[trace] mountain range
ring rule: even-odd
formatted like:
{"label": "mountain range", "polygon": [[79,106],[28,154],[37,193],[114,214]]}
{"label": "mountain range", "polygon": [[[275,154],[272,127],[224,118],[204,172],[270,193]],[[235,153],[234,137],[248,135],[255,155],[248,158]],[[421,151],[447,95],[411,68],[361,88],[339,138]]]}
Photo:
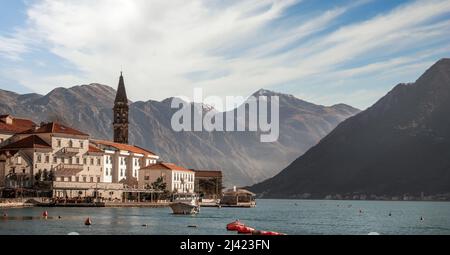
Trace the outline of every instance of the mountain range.
{"label": "mountain range", "polygon": [[359,195],[394,196],[408,195],[412,196],[450,194],[450,59],[442,59],[425,72],[416,82],[408,84],[399,84],[371,107],[339,124],[332,132],[276,176],[249,188],[264,197],[281,198],[312,198],[339,197]]}
{"label": "mountain range", "polygon": [[[171,98],[162,101],[130,102],[130,143],[147,148],[160,155],[163,160],[195,169],[213,169],[222,170],[224,174],[224,183],[228,186],[232,185],[241,186],[251,185],[274,176],[287,166],[300,155],[316,144],[342,121],[360,111],[348,105],[340,104],[329,107],[313,104],[299,99],[293,96],[265,90],[256,91],[255,96],[268,96],[277,95],[280,99],[280,136],[278,141],[273,143],[261,143],[259,132],[174,132],[171,127],[171,118],[176,109],[171,109]],[[33,94],[26,94],[22,95],[8,91],[0,90],[0,113],[33,119],[37,124],[44,121],[58,121],[90,134],[92,138],[107,139],[112,139],[112,109],[116,92],[112,87],[98,84],[92,84],[66,88],[57,88],[45,95]],[[196,105],[196,109],[207,111],[213,110],[205,105]]]}

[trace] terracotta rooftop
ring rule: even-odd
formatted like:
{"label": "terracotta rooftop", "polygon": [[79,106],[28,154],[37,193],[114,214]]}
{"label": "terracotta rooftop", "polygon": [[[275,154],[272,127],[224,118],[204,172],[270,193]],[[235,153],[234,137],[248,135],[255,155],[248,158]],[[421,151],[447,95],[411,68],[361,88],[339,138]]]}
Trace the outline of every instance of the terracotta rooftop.
{"label": "terracotta rooftop", "polygon": [[89,145],[89,147],[88,152],[95,153],[102,153],[104,152],[100,149],[92,145]]}
{"label": "terracotta rooftop", "polygon": [[18,149],[41,148],[50,148],[52,147],[38,136],[34,135],[32,135],[23,139],[0,148],[1,150]]}
{"label": "terracotta rooftop", "polygon": [[154,164],[141,168],[141,170],[159,170],[164,169],[180,171],[195,172],[192,170],[190,170],[180,166],[178,166],[172,163],[168,163],[160,162],[161,163]]}
{"label": "terracotta rooftop", "polygon": [[[18,133],[23,132],[32,128],[37,125],[32,121],[27,119],[16,118],[10,115],[0,115],[0,132],[14,133]],[[6,123],[5,120],[8,116],[9,117],[13,120],[11,124]]]}
{"label": "terracotta rooftop", "polygon": [[21,133],[24,134],[33,134],[52,133],[67,134],[71,135],[88,136],[90,136],[87,134],[67,126],[55,122],[51,122],[43,125],[41,125],[37,130],[31,129]]}
{"label": "terracotta rooftop", "polygon": [[133,153],[142,154],[148,156],[155,156],[157,155],[150,151],[137,146],[130,145],[126,144],[116,143],[110,141],[96,140],[92,142],[102,145],[112,147],[118,150],[128,151]]}

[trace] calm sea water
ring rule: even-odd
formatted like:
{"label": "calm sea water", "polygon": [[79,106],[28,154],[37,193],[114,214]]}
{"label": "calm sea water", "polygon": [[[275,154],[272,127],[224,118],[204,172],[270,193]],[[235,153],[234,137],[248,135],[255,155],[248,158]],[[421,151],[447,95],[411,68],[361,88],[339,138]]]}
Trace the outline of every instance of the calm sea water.
{"label": "calm sea water", "polygon": [[[422,234],[450,234],[450,203],[430,202],[389,202],[359,201],[315,201],[293,200],[257,200],[258,206],[252,209],[212,208],[203,208],[198,216],[173,216],[169,208],[47,208],[37,208],[7,209],[8,219],[2,219],[0,214],[0,235],[15,235],[27,234],[38,235],[42,234],[59,235],[66,235],[71,232],[77,232],[82,235],[138,234],[151,235],[157,234],[166,235],[180,234],[185,235],[210,234],[219,235],[236,234],[225,230],[226,224],[235,220],[239,219],[248,225],[260,230],[270,230],[293,235],[318,234],[336,234],[365,235],[371,232],[394,235],[401,234],[411,235]],[[84,226],[84,220],[90,216],[94,224],[90,227]],[[45,209],[49,212],[49,219],[45,220],[39,217]],[[187,227],[194,225],[198,228]]]}

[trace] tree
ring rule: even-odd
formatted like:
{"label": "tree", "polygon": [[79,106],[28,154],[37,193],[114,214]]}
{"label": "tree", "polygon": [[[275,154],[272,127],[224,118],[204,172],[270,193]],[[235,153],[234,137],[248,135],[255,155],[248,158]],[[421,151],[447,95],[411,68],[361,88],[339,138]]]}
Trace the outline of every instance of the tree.
{"label": "tree", "polygon": [[50,172],[48,176],[50,182],[51,181],[55,181],[56,180],[55,175],[55,173],[53,169],[51,170],[50,171]]}
{"label": "tree", "polygon": [[152,182],[152,188],[157,191],[165,191],[167,187],[167,185],[164,181],[163,177],[159,177],[153,184]]}
{"label": "tree", "polygon": [[48,181],[49,179],[49,173],[47,169],[44,169],[43,174],[43,181]]}
{"label": "tree", "polygon": [[42,172],[40,169],[35,175],[35,181],[37,182],[41,181],[42,176]]}

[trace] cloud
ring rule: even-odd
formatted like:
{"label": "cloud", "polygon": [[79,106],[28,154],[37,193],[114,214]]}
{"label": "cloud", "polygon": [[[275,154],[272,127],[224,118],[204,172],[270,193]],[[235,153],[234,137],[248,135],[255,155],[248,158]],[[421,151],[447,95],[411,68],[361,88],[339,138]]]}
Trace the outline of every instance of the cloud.
{"label": "cloud", "polygon": [[25,44],[20,40],[15,38],[0,36],[0,56],[2,56],[8,59],[13,60],[19,60],[21,55],[26,52],[28,50]]}
{"label": "cloud", "polygon": [[[261,88],[283,89],[291,83],[289,92],[329,103],[338,103],[349,90],[355,91],[350,85],[355,78],[375,79],[381,73],[390,69],[406,67],[412,61],[417,66],[430,61],[437,53],[415,62],[413,57],[424,48],[440,47],[449,41],[450,22],[446,16],[450,13],[450,0],[412,1],[387,12],[362,20],[339,23],[344,16],[372,1],[351,1],[347,4],[330,9],[320,9],[314,17],[288,17],[289,10],[296,7],[302,14],[303,3],[299,0],[235,0],[231,1],[137,0],[65,0],[61,1],[39,0],[29,5],[27,27],[21,29],[21,37],[7,40],[0,37],[0,54],[18,58],[29,49],[44,49],[75,68],[78,72],[39,74],[31,69],[27,74],[30,78],[21,78],[22,84],[45,94],[50,87],[62,84],[98,82],[115,86],[120,69],[124,70],[128,93],[133,100],[162,99],[172,96],[191,95],[194,87],[203,87],[207,95],[247,95]],[[356,103],[358,107],[368,106],[385,88],[364,88],[356,89],[362,98]],[[46,84],[33,84],[34,79]],[[336,91],[336,86],[340,86],[341,91]]]}

